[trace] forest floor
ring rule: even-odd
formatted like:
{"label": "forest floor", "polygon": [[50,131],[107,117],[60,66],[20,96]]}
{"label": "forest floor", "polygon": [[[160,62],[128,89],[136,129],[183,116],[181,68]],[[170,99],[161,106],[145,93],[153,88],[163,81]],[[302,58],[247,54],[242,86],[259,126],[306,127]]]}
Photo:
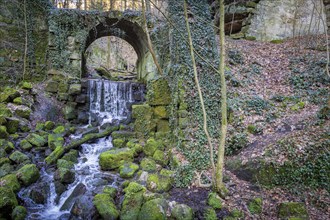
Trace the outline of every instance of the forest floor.
{"label": "forest floor", "polygon": [[[230,138],[235,137],[246,137],[246,144],[239,145],[240,138],[238,138],[236,144],[228,143],[226,147],[232,148],[226,158],[225,182],[230,192],[228,197],[224,201],[226,213],[222,210],[217,213],[219,218],[235,209],[244,212],[244,219],[278,219],[278,204],[285,202],[303,202],[307,207],[309,218],[317,220],[330,219],[330,208],[329,183],[324,183],[323,187],[316,187],[302,186],[304,181],[285,185],[269,187],[250,181],[251,177],[246,177],[246,173],[233,172],[227,164],[239,162],[241,166],[252,161],[273,163],[282,165],[287,161],[295,161],[295,157],[300,158],[306,157],[317,158],[321,155],[311,156],[311,148],[320,149],[325,152],[329,153],[329,141],[330,125],[329,118],[320,119],[319,113],[322,106],[330,106],[329,91],[329,78],[325,72],[326,53],[324,44],[325,40],[323,36],[290,39],[277,44],[275,43],[227,39],[227,65],[230,70],[227,76],[229,106],[233,112],[233,116],[229,123],[228,133]],[[181,191],[180,195],[174,193],[174,198],[181,200],[192,201],[196,200],[196,194],[199,194],[199,201],[205,201],[207,197],[200,188],[192,188],[185,193]],[[263,208],[261,215],[252,215],[249,211],[247,203],[256,198],[262,198]],[[324,165],[325,172],[330,172],[328,166]],[[200,202],[199,206],[205,206],[204,202]]]}

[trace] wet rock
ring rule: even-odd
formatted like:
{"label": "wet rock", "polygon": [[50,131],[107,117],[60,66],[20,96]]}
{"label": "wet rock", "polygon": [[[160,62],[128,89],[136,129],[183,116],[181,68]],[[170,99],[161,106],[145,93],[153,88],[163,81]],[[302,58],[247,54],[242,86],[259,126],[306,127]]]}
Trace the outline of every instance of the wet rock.
{"label": "wet rock", "polygon": [[75,187],[75,188],[71,194],[60,209],[61,211],[65,210],[69,210],[72,205],[76,200],[78,198],[86,192],[86,186],[84,184],[80,183]]}
{"label": "wet rock", "polygon": [[14,169],[13,166],[12,166],[8,163],[3,164],[0,168],[0,177],[6,176],[6,175],[11,173]]}
{"label": "wet rock", "polygon": [[156,168],[156,163],[153,159],[149,158],[143,158],[140,164],[142,170],[149,172],[151,172],[156,171],[157,167]]}
{"label": "wet rock", "polygon": [[47,140],[41,136],[37,134],[33,133],[27,136],[25,140],[26,140],[34,146],[38,147],[42,147],[46,145],[47,144]]}
{"label": "wet rock", "polygon": [[46,183],[38,183],[38,184],[33,186],[30,191],[29,194],[29,196],[35,203],[40,204],[45,204],[47,201],[48,191],[48,187]]}
{"label": "wet rock", "polygon": [[58,181],[55,181],[54,183],[55,187],[55,191],[57,195],[61,195],[62,193],[66,191],[67,187],[65,185]]}
{"label": "wet rock", "polygon": [[94,217],[96,213],[96,210],[93,204],[93,196],[85,195],[83,195],[76,200],[70,212],[71,214],[75,216],[80,217],[80,219],[92,219],[93,215]]}
{"label": "wet rock", "polygon": [[125,195],[122,205],[121,214],[121,219],[124,220],[137,219],[142,205],[143,203],[143,195],[146,191],[146,188],[139,184],[134,182],[132,182],[124,189]]}
{"label": "wet rock", "polygon": [[134,150],[127,148],[121,148],[119,149],[115,149],[101,153],[99,157],[99,162],[102,170],[108,170],[115,169],[122,165],[124,161],[125,162],[132,162],[134,157]]}
{"label": "wet rock", "polygon": [[61,167],[57,169],[54,175],[54,179],[60,181],[61,183],[68,184],[73,183],[75,179],[75,175],[74,171],[71,170],[66,168],[61,168]]}
{"label": "wet rock", "polygon": [[19,183],[17,178],[15,174],[10,174],[5,176],[0,179],[1,184],[3,187],[7,187],[11,188],[13,192],[18,192],[21,187],[20,183]]}
{"label": "wet rock", "polygon": [[28,186],[35,182],[39,179],[40,173],[39,175],[39,171],[37,168],[35,164],[28,164],[26,165],[25,165],[21,168],[18,170],[16,175],[19,180],[19,181],[23,183],[23,185]]}
{"label": "wet rock", "polygon": [[86,103],[87,97],[85,94],[81,94],[77,96],[75,100],[76,104],[77,103],[83,104]]}
{"label": "wet rock", "polygon": [[153,199],[144,203],[139,214],[138,219],[138,220],[142,220],[146,219],[151,220],[158,220],[167,219],[166,216],[166,212],[168,208],[168,205],[165,199]]}
{"label": "wet rock", "polygon": [[9,133],[7,132],[7,128],[4,126],[0,126],[0,138],[3,139],[7,139],[9,137]]}
{"label": "wet rock", "polygon": [[14,193],[10,187],[5,187],[1,186],[0,189],[0,213],[5,213],[9,214],[14,207],[18,205],[18,204],[15,193]]}
{"label": "wet rock", "polygon": [[64,109],[64,113],[65,119],[70,120],[76,119],[78,114],[77,115],[76,106],[77,104],[73,102],[68,102],[70,103],[67,103]]}
{"label": "wet rock", "polygon": [[25,207],[21,206],[16,206],[12,212],[12,219],[15,220],[23,220],[25,219],[27,215],[27,211]]}
{"label": "wet rock", "polygon": [[175,204],[172,210],[171,215],[174,219],[181,220],[192,220],[193,218],[193,210],[188,206],[184,204]]}
{"label": "wet rock", "polygon": [[119,167],[120,177],[125,178],[131,178],[139,168],[139,166],[137,164],[133,163],[124,163],[123,165]]}
{"label": "wet rock", "polygon": [[33,147],[28,141],[24,139],[24,141],[23,139],[20,143],[20,148],[26,151],[28,151],[32,149]]}
{"label": "wet rock", "polygon": [[112,219],[114,220],[119,218],[119,214],[120,214],[116,207],[112,198],[107,194],[97,194],[94,198],[93,203],[95,206],[100,216],[104,219]]}
{"label": "wet rock", "polygon": [[9,159],[17,164],[27,164],[31,162],[29,157],[26,155],[18,151],[16,151],[12,153],[9,157]]}

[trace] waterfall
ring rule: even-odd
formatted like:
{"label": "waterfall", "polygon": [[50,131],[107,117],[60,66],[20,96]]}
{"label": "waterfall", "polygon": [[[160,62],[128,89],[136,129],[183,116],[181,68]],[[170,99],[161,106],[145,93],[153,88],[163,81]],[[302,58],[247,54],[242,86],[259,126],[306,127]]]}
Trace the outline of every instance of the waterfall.
{"label": "waterfall", "polygon": [[105,123],[112,123],[116,121],[121,122],[129,118],[131,104],[144,101],[144,87],[142,84],[130,82],[117,82],[106,80],[89,80],[89,105],[90,111],[90,124],[97,125],[97,124],[101,125]]}
{"label": "waterfall", "polygon": [[[88,203],[83,216],[75,216],[74,219],[92,219],[93,211],[92,199],[95,194],[101,192],[105,186],[110,186],[117,187],[123,181],[118,174],[109,172],[104,172],[100,169],[98,160],[101,153],[112,148],[112,136],[100,139],[94,143],[86,143],[82,145],[79,155],[78,162],[74,167],[75,177],[74,182],[68,185],[66,191],[58,195],[56,192],[56,184],[54,180],[54,170],[48,170],[42,169],[40,181],[24,189],[19,192],[19,197],[23,200],[28,211],[27,219],[46,219],[50,220],[61,219],[72,219],[71,209],[77,204],[81,204]],[[89,103],[90,125],[102,125],[108,123],[119,123],[130,119],[131,105],[137,103],[144,101],[144,85],[132,82],[114,82],[106,80],[89,80],[88,92],[89,98]],[[46,189],[48,193],[47,201],[43,204],[36,204],[29,196],[32,188],[39,185],[46,185]],[[71,139],[78,139],[82,137],[82,134],[71,135]],[[81,128],[87,128],[87,125]]]}

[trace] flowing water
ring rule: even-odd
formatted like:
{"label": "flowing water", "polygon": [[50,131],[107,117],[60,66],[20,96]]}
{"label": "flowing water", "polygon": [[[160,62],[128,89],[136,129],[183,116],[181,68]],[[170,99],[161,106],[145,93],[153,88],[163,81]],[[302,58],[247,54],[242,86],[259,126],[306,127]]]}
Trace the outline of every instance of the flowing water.
{"label": "flowing water", "polygon": [[[45,219],[49,220],[56,219],[71,219],[72,217],[70,210],[78,203],[92,202],[93,195],[102,191],[105,186],[110,186],[117,187],[122,181],[117,175],[110,172],[101,171],[99,165],[98,160],[100,153],[112,148],[112,141],[110,137],[100,139],[94,143],[82,144],[78,161],[74,168],[75,172],[75,181],[68,186],[66,191],[59,196],[56,194],[54,176],[54,171],[45,170],[44,167],[41,171],[41,176],[39,181],[28,188],[22,189],[19,193],[19,197],[24,201],[24,205],[28,211],[28,219]],[[134,103],[143,101],[144,97],[144,89],[143,85],[137,83],[121,82],[115,82],[103,80],[90,80],[88,93],[89,97],[90,115],[90,123],[96,122],[100,125],[107,123],[111,123],[117,120],[122,121],[130,118],[130,106]],[[31,198],[31,189],[39,186],[47,188],[47,198],[45,204],[36,204]],[[93,207],[92,204],[84,205],[85,209],[85,213],[83,219],[91,218],[92,211]],[[73,139],[81,138],[81,134],[77,134],[70,137]],[[85,201],[80,199],[85,197]]]}

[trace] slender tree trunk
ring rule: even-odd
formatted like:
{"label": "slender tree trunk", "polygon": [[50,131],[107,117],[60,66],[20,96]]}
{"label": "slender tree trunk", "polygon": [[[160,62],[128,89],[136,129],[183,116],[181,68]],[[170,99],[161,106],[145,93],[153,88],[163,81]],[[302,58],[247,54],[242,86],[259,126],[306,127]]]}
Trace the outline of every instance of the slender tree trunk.
{"label": "slender tree trunk", "polygon": [[111,38],[109,37],[107,37],[107,49],[108,47],[107,56],[107,68],[110,69],[111,67]]}
{"label": "slender tree trunk", "polygon": [[28,34],[27,19],[26,0],[24,0],[24,19],[25,35],[25,44],[24,53],[23,70],[23,80],[25,80],[27,65],[27,58],[28,42]]}
{"label": "slender tree trunk", "polygon": [[158,62],[156,55],[153,49],[152,41],[151,41],[148,29],[146,17],[146,10],[144,0],[141,0],[142,6],[143,21],[143,25],[145,30],[148,43],[148,48],[152,56],[154,62],[157,68],[160,75],[163,75],[163,72],[161,68],[159,63]]}
{"label": "slender tree trunk", "polygon": [[220,0],[220,21],[219,25],[220,35],[220,58],[219,69],[221,81],[221,133],[220,137],[218,153],[218,157],[216,173],[216,190],[221,193],[223,189],[223,172],[224,162],[225,144],[227,129],[227,96],[225,76],[225,44],[224,21],[224,0]]}
{"label": "slender tree trunk", "polygon": [[203,128],[206,135],[210,151],[210,160],[212,168],[212,180],[214,183],[215,171],[215,166],[213,154],[213,147],[210,135],[209,134],[207,124],[207,114],[205,108],[204,102],[200,85],[199,81],[198,76],[195,58],[191,34],[190,27],[188,19],[187,10],[187,5],[186,0],[184,0],[184,9],[185,19],[188,36],[190,51],[192,62],[194,74],[194,78],[195,82],[198,92],[203,114]]}

